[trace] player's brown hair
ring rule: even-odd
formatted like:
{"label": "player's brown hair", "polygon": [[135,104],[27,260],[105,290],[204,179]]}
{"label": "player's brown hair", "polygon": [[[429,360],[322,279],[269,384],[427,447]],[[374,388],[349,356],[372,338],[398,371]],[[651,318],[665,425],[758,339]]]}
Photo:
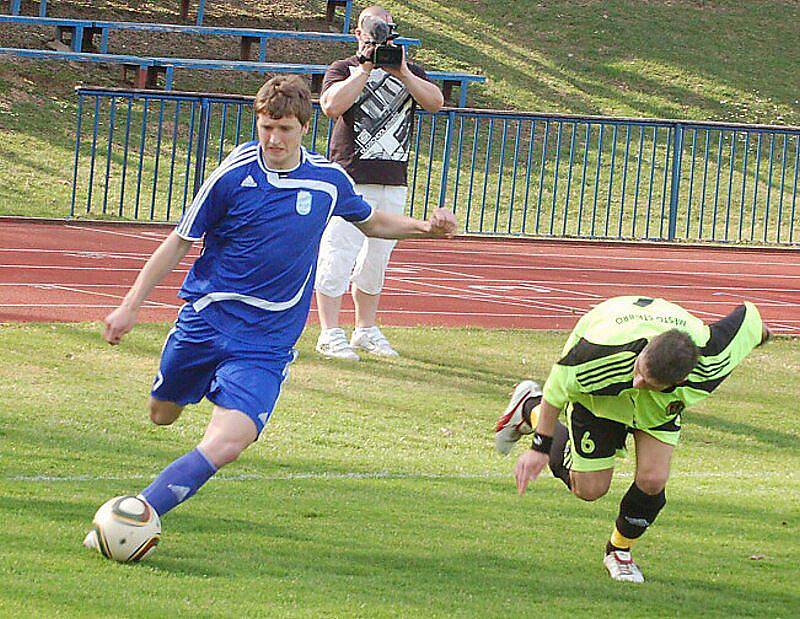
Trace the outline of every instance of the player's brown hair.
{"label": "player's brown hair", "polygon": [[687,333],[678,329],[671,329],[653,338],[648,344],[645,361],[650,378],[662,384],[669,385],[675,385],[683,381],[695,367],[699,358],[699,349]]}
{"label": "player's brown hair", "polygon": [[276,119],[293,116],[304,126],[308,123],[312,115],[311,94],[306,82],[298,76],[292,75],[288,76],[277,76],[270,79],[259,89],[254,102],[254,109],[256,114],[265,114]]}

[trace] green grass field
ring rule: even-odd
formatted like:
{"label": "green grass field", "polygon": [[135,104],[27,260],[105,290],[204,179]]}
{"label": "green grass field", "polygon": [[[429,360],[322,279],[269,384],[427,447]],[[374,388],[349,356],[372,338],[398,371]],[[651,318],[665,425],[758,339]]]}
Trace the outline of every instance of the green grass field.
{"label": "green grass field", "polygon": [[563,333],[432,329],[386,329],[403,353],[400,359],[349,365],[320,359],[313,353],[314,328],[300,340],[300,354],[278,408],[260,441],[191,500],[165,517],[162,545],[141,565],[115,565],[79,545],[96,508],[111,495],[138,492],[164,465],[197,444],[211,409],[207,403],[191,407],[173,427],[156,428],[145,418],[146,397],[167,325],[140,325],[118,349],[103,344],[96,324],[0,325],[0,513],[4,525],[0,531],[0,616],[404,617],[632,616],[723,616],[796,617],[800,608],[796,579],[799,561],[800,428],[793,385],[800,366],[800,352],[794,340],[779,339],[753,353],[715,395],[685,416],[683,443],[676,453],[666,509],[636,551],[648,582],[642,587],[612,583],[599,562],[620,498],[631,481],[632,461],[622,462],[609,496],[593,504],[580,502],[549,476],[538,481],[525,497],[516,496],[511,473],[515,457],[504,459],[492,452],[492,427],[516,379],[527,376],[543,379],[562,342]]}

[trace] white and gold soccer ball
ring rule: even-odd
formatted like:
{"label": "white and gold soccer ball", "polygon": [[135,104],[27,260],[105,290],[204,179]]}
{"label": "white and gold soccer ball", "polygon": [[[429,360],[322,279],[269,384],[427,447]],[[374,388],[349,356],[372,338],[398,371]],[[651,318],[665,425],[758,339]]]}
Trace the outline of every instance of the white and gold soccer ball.
{"label": "white and gold soccer ball", "polygon": [[89,531],[84,541],[84,546],[95,549],[107,558],[122,562],[138,562],[145,558],[159,542],[161,533],[161,525],[159,516],[155,511],[143,498],[134,496],[119,496],[109,500],[100,507],[94,516],[93,529]]}

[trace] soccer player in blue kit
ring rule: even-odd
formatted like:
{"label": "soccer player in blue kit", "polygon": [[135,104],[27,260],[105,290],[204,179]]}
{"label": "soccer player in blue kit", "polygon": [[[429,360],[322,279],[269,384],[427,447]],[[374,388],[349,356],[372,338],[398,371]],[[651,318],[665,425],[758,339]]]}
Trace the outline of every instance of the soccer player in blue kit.
{"label": "soccer player in blue kit", "polygon": [[310,309],[320,239],[327,223],[334,214],[354,223],[365,235],[389,239],[449,237],[455,232],[455,218],[449,210],[437,209],[427,221],[376,211],[354,191],[352,179],[338,166],[300,146],[312,113],[310,93],[304,81],[295,76],[279,76],[268,81],[259,91],[254,104],[257,120],[258,140],[238,146],[208,178],[179,223],[146,263],[121,305],[105,318],[104,339],[114,346],[134,327],[139,309],[151,290],[182,260],[194,242],[204,239],[204,249],[184,280],[179,296],[186,301],[165,343],[150,400],[150,417],[157,425],[172,425],[186,405],[207,398],[215,405],[205,434],[196,448],[168,465],[141,494],[160,517],[190,497],[220,468],[233,461],[258,438],[273,411]]}

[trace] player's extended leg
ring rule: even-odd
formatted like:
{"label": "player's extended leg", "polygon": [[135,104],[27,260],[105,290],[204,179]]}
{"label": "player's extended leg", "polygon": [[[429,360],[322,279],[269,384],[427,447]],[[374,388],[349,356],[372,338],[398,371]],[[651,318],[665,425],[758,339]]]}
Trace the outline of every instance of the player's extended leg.
{"label": "player's extended leg", "polygon": [[571,483],[570,488],[577,497],[587,501],[597,500],[608,492],[612,478],[616,456],[624,452],[627,430],[623,424],[615,421],[597,416],[585,406],[577,402],[572,402],[567,405],[566,413],[569,436],[569,462],[565,464],[569,470]]}
{"label": "player's extended leg", "polygon": [[666,502],[665,488],[669,475],[671,459],[674,447],[665,443],[642,431],[636,429],[633,434],[636,445],[636,474],[633,482],[621,501],[619,512],[610,540],[607,544],[605,565],[613,579],[634,582],[643,582],[643,577],[637,565],[633,562],[630,552],[632,546],[645,532],[654,521]]}
{"label": "player's extended leg", "polygon": [[162,518],[169,511],[192,496],[223,466],[235,460],[244,449],[257,439],[258,434],[256,426],[251,418],[238,411],[215,406],[211,420],[201,441],[195,449],[172,462],[141,494]]}
{"label": "player's extended leg", "polygon": [[161,400],[151,396],[149,404],[150,416],[151,421],[157,425],[170,425],[179,417],[185,405],[178,404],[174,402]]}
{"label": "player's extended leg", "polygon": [[611,468],[597,471],[585,472],[571,471],[571,491],[579,498],[586,501],[594,501],[605,495],[609,490],[613,475],[614,469]]}
{"label": "player's extended leg", "polygon": [[[532,434],[538,422],[539,408],[542,397],[542,391],[539,384],[531,380],[525,380],[517,384],[511,396],[510,402],[498,420],[495,427],[495,448],[500,454],[507,455],[515,444],[524,436]],[[563,481],[567,487],[571,488],[569,455],[570,451],[568,445],[569,436],[566,426],[557,421],[555,428],[551,450],[549,466],[553,475]]]}

